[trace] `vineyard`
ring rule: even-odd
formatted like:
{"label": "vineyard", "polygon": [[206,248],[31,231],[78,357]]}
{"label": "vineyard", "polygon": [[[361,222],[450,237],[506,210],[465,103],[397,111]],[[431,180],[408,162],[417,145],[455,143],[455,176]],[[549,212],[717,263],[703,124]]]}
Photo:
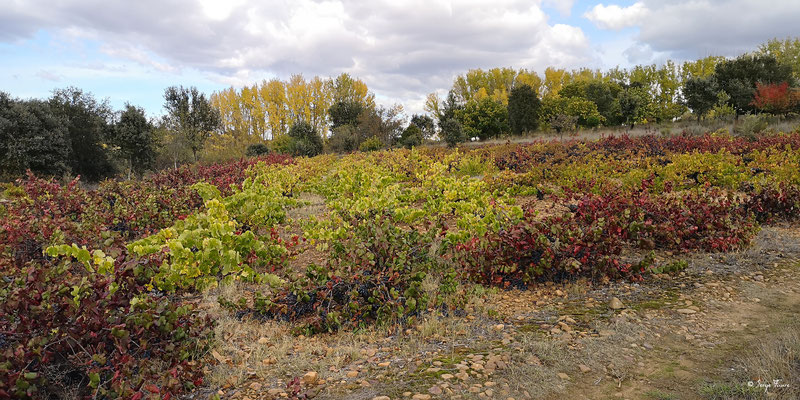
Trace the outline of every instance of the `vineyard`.
{"label": "vineyard", "polygon": [[[685,269],[680,256],[697,252],[724,253],[745,250],[762,227],[790,222],[800,217],[800,132],[766,135],[753,140],[725,135],[614,137],[593,141],[541,142],[485,146],[464,149],[422,148],[295,158],[273,154],[224,164],[175,168],[137,181],[106,181],[89,191],[77,180],[64,185],[30,175],[5,188],[0,205],[0,398],[108,398],[176,398],[209,385],[205,365],[210,361],[216,322],[196,299],[211,292],[224,312],[242,321],[276,321],[289,325],[296,336],[335,335],[376,326],[407,327],[429,314],[441,312],[457,315],[469,297],[488,290],[522,292],[546,283],[584,279],[599,286],[613,282],[643,282]],[[247,290],[222,290],[235,284]]]}

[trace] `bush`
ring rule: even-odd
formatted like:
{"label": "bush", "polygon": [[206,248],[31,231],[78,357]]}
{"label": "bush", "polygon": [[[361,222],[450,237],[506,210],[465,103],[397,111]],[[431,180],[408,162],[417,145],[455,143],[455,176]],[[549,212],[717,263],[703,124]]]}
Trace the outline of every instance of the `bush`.
{"label": "bush", "polygon": [[743,119],[734,129],[734,133],[739,136],[744,137],[751,140],[755,140],[757,136],[767,128],[769,124],[769,122],[767,118],[761,115],[746,115]]}
{"label": "bush", "polygon": [[[476,283],[504,286],[523,286],[538,280],[560,280],[583,276],[594,278],[625,278],[641,276],[647,266],[624,263],[619,256],[623,245],[632,245],[648,250],[656,248],[683,252],[700,250],[715,251],[731,251],[743,248],[758,231],[754,217],[716,188],[698,192],[689,192],[676,196],[654,195],[649,192],[653,181],[644,180],[640,189],[633,190],[609,189],[602,195],[587,194],[570,213],[536,220],[533,210],[526,211],[526,219],[495,233],[491,232],[483,237],[476,237],[456,247],[456,259],[464,276]],[[762,201],[752,206],[773,209],[792,209],[796,204],[776,204]]]}
{"label": "bush", "polygon": [[0,351],[0,398],[56,398],[72,392],[74,398],[118,398],[139,399],[158,393],[160,398],[169,398],[203,384],[201,364],[191,361],[202,357],[213,329],[213,321],[201,317],[193,306],[173,303],[168,297],[147,293],[142,286],[143,280],[137,277],[140,266],[134,262],[127,262],[114,268],[112,260],[97,251],[92,254],[85,249],[66,245],[48,249],[47,258],[26,264],[16,274],[19,278],[6,284],[0,298],[0,329],[3,333]]}
{"label": "bush", "polygon": [[358,149],[358,139],[356,130],[353,126],[348,124],[349,125],[344,125],[333,128],[331,135],[327,143],[327,149],[329,152],[344,153],[350,152]]}
{"label": "bush", "polygon": [[246,155],[249,157],[255,157],[269,154],[270,150],[266,144],[261,143],[258,143],[247,146]]}
{"label": "bush", "polygon": [[315,143],[315,142],[303,139],[293,139],[291,146],[291,154],[294,156],[301,156],[312,157],[322,153],[323,146],[321,142]]}
{"label": "bush", "polygon": [[410,148],[421,145],[423,140],[422,130],[418,127],[414,125],[409,125],[403,132],[400,138],[400,144],[405,147],[410,149]]}
{"label": "bush", "polygon": [[574,131],[576,127],[578,121],[578,117],[560,113],[555,115],[550,118],[549,123],[552,129],[554,129],[558,134],[562,134],[564,132],[570,133]]}
{"label": "bush", "polygon": [[271,143],[272,151],[276,153],[281,154],[291,155],[293,148],[293,139],[287,135],[281,135],[272,139]]}
{"label": "bush", "polygon": [[[297,332],[308,334],[362,326],[367,323],[392,323],[405,320],[425,310],[430,299],[422,289],[421,284],[427,273],[436,263],[432,247],[439,229],[429,229],[424,232],[403,229],[389,213],[372,213],[365,215],[343,215],[344,223],[351,227],[344,238],[332,247],[332,255],[327,266],[309,265],[305,276],[298,279],[271,299],[257,293],[253,308],[245,311],[263,317],[284,319],[292,321],[302,320],[304,324]],[[220,299],[223,306],[241,311],[239,305],[244,303]]]}
{"label": "bush", "polygon": [[383,142],[377,137],[373,136],[363,142],[359,147],[359,151],[365,152],[381,150],[384,146]]}

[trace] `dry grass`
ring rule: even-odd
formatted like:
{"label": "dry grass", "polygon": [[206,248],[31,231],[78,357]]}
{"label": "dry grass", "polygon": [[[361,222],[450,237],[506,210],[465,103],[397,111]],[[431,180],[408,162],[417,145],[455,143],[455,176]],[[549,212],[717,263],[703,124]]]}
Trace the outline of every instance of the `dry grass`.
{"label": "dry grass", "polygon": [[768,392],[776,394],[781,398],[789,398],[796,399],[800,398],[800,325],[794,324],[781,331],[773,336],[765,337],[750,349],[738,360],[742,373],[741,378],[743,382],[756,381],[760,380],[765,383],[774,383],[774,380],[780,380],[779,384],[784,384],[789,386],[769,388]]}
{"label": "dry grass", "polygon": [[[375,326],[355,331],[343,331],[332,334],[320,334],[312,337],[294,336],[291,332],[293,324],[280,321],[263,321],[235,318],[217,304],[218,295],[232,300],[246,295],[249,288],[242,283],[232,283],[206,293],[202,306],[217,322],[215,333],[216,341],[213,345],[211,354],[218,362],[209,370],[209,384],[213,387],[240,387],[248,385],[251,380],[283,384],[310,371],[317,371],[321,380],[336,381],[342,380],[347,372],[365,368],[377,358],[408,361],[422,354],[445,350],[452,347],[462,339],[474,338],[485,333],[483,329],[488,325],[481,313],[492,303],[492,294],[469,288],[459,288],[459,295],[466,297],[466,309],[480,316],[468,318],[451,316],[446,317],[437,312],[428,313],[416,320],[413,325],[401,326]],[[438,295],[438,281],[428,280],[422,286],[431,295]]]}

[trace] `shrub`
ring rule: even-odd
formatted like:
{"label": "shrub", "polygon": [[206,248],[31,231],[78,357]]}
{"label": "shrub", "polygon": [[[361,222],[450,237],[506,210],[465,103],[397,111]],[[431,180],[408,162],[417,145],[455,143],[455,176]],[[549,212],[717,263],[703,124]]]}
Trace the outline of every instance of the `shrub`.
{"label": "shrub", "polygon": [[645,267],[622,263],[618,256],[625,243],[649,250],[658,248],[681,251],[699,250],[728,251],[739,249],[746,245],[758,230],[751,215],[718,189],[689,193],[678,196],[651,195],[648,190],[653,183],[645,179],[642,188],[628,192],[614,188],[601,195],[586,194],[571,213],[537,220],[532,212],[526,212],[526,219],[496,233],[492,232],[457,246],[455,257],[466,278],[479,283],[504,286],[523,285],[538,280],[560,280],[578,276],[619,278],[640,276]]}
{"label": "shrub", "polygon": [[292,155],[293,150],[293,138],[287,135],[281,135],[276,137],[271,140],[271,145],[273,152],[280,154]]}
{"label": "shrub", "polygon": [[752,140],[756,139],[757,135],[764,131],[768,127],[769,123],[765,116],[758,115],[746,115],[743,119],[734,129],[734,133],[739,136]]}
{"label": "shrub", "polygon": [[422,130],[415,125],[409,125],[403,132],[400,138],[400,144],[405,147],[410,149],[410,148],[421,145],[423,140],[422,134]]}
{"label": "shrub", "polygon": [[363,152],[367,152],[380,150],[384,148],[383,142],[377,137],[373,136],[361,143],[359,150]]}
{"label": "shrub", "polygon": [[200,317],[192,306],[173,303],[166,297],[146,293],[137,274],[140,267],[136,262],[123,261],[114,267],[114,261],[100,252],[89,253],[86,249],[75,246],[60,246],[48,249],[48,258],[30,262],[16,272],[17,278],[6,284],[0,294],[0,329],[3,341],[0,350],[0,397],[39,398],[58,398],[72,393],[76,398],[125,398],[138,399],[156,394],[164,399],[172,397],[203,384],[201,364],[193,361],[202,357],[212,333],[213,321]]}
{"label": "shrub", "polygon": [[[347,214],[342,219],[350,227],[345,237],[333,244],[329,265],[323,266],[309,265],[305,276],[293,282],[285,289],[270,299],[257,294],[253,308],[246,311],[268,318],[278,318],[293,321],[302,320],[304,324],[297,331],[304,333],[335,331],[343,327],[356,327],[371,323],[393,323],[413,317],[426,308],[429,299],[421,287],[427,271],[435,265],[432,248],[439,229],[430,226],[424,231],[402,229],[390,213],[373,213],[364,215]],[[221,298],[221,303],[228,307],[239,308],[236,303]]]}
{"label": "shrub", "polygon": [[553,115],[548,122],[549,122],[551,128],[555,130],[558,134],[562,134],[564,132],[570,133],[574,131],[576,127],[578,121],[578,117],[560,113],[559,114]]}
{"label": "shrub", "polygon": [[249,157],[254,157],[269,154],[270,150],[266,144],[261,143],[258,143],[247,146],[246,155]]}
{"label": "shrub", "polygon": [[327,142],[328,152],[345,153],[358,149],[358,142],[357,131],[353,126],[348,124],[349,125],[344,125],[333,128],[331,135]]}

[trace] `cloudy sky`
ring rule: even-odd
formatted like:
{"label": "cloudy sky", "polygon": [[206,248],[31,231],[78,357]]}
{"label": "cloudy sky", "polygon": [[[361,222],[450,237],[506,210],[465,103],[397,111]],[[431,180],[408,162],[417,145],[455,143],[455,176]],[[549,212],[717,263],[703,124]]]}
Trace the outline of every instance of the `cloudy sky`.
{"label": "cloudy sky", "polygon": [[543,71],[546,66],[607,68],[715,55],[735,55],[752,49],[769,38],[800,34],[796,28],[800,15],[800,0],[670,0],[612,1],[608,3],[579,0],[391,0],[147,0],[125,1],[91,0],[0,0],[0,89],[18,97],[47,97],[52,89],[74,85],[109,100],[117,109],[127,101],[145,107],[152,116],[160,114],[164,87],[179,84],[196,86],[207,92],[277,77],[283,79],[293,74],[333,76],[345,71],[366,81],[382,104],[402,103],[408,112],[420,112],[425,94],[449,88],[454,76],[471,68],[510,67]]}

